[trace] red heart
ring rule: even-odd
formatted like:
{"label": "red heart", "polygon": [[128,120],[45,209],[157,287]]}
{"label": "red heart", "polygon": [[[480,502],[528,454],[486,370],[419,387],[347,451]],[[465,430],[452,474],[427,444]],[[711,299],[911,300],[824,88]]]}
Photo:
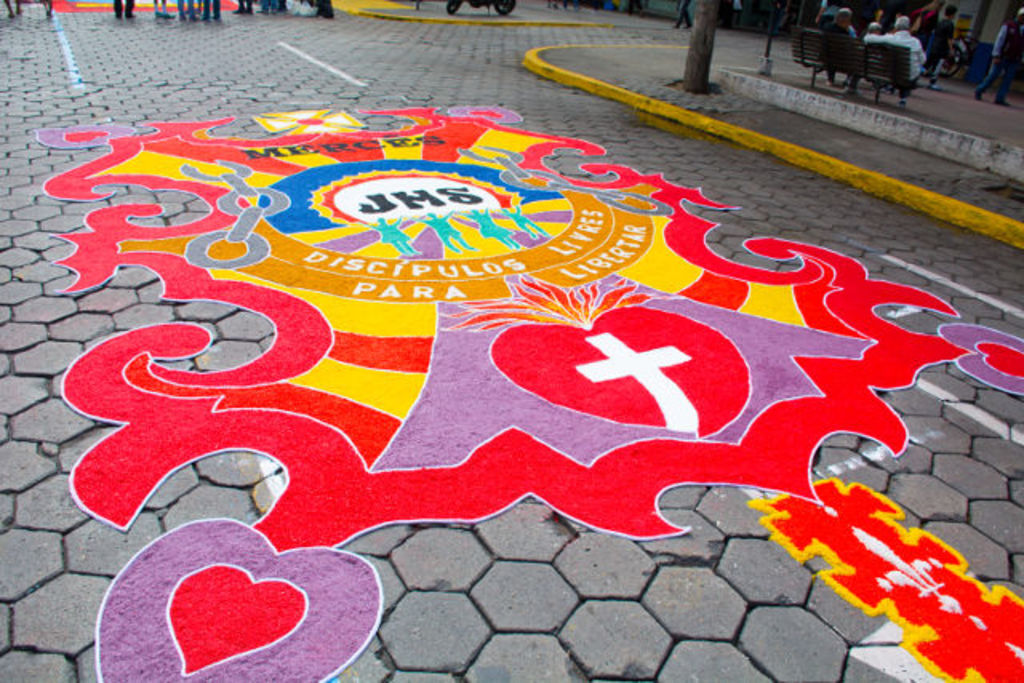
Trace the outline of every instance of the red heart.
{"label": "red heart", "polygon": [[986,342],[977,345],[977,350],[986,356],[986,361],[989,366],[1002,373],[1017,377],[1024,377],[1024,354],[1014,349],[995,343]]}
{"label": "red heart", "polygon": [[109,134],[104,131],[78,131],[65,134],[65,141],[72,143],[83,143],[107,136]]}
{"label": "red heart", "polygon": [[290,583],[280,580],[254,581],[246,571],[230,566],[216,564],[184,579],[172,595],[169,615],[171,627],[184,661],[186,676],[233,656],[266,646],[284,637],[298,625],[305,616],[306,602],[304,594]]}
{"label": "red heart", "polygon": [[657,371],[680,390],[699,415],[699,435],[713,434],[734,419],[746,403],[749,392],[749,374],[742,356],[728,339],[712,328],[681,316],[647,308],[631,307],[612,310],[602,315],[587,329],[565,325],[521,325],[507,329],[496,338],[491,351],[494,362],[503,373],[521,387],[553,403],[622,423],[666,427],[666,414],[647,387],[635,378],[625,377],[611,380],[589,379],[583,374],[585,366],[605,361],[607,356],[594,345],[600,336],[627,352],[662,354],[666,365]]}

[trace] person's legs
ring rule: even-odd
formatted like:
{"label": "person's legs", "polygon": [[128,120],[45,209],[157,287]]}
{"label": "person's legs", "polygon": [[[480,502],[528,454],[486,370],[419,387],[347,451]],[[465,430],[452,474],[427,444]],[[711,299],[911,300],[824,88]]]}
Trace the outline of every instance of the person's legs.
{"label": "person's legs", "polygon": [[1008,104],[1006,99],[1012,83],[1014,79],[1017,68],[1017,63],[1007,63],[1004,68],[1004,77],[996,94],[995,101],[998,104]]}
{"label": "person's legs", "polygon": [[123,12],[123,7],[122,0],[114,0],[113,6],[115,17],[119,19],[122,18]]}
{"label": "person's legs", "polygon": [[125,12],[124,14],[125,18],[133,18],[134,0],[125,0]]}
{"label": "person's legs", "polygon": [[975,90],[975,99],[981,99],[982,94],[990,87],[1002,71],[1003,66],[1001,62],[997,62],[992,64],[987,75]]}

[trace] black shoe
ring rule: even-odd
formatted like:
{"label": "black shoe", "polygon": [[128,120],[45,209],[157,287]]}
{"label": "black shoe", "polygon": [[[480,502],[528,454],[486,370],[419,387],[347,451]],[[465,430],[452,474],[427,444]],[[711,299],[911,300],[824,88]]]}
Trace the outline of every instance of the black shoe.
{"label": "black shoe", "polygon": [[1004,100],[996,100],[993,102],[997,105],[999,105],[1008,107],[1010,106],[1008,102]]}
{"label": "black shoe", "polygon": [[980,101],[982,98],[982,93],[978,91],[974,91],[974,99]]}

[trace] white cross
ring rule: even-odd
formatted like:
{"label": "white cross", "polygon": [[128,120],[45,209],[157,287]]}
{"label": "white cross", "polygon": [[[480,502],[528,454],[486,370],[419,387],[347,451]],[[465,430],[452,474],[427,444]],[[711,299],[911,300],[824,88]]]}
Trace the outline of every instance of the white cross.
{"label": "white cross", "polygon": [[636,379],[653,397],[662,413],[668,429],[683,432],[696,433],[698,429],[698,415],[696,409],[679,386],[662,372],[661,368],[676,366],[692,359],[673,345],[638,353],[632,350],[612,334],[604,333],[588,337],[586,341],[606,355],[608,359],[575,366],[576,370],[593,383],[629,377]]}

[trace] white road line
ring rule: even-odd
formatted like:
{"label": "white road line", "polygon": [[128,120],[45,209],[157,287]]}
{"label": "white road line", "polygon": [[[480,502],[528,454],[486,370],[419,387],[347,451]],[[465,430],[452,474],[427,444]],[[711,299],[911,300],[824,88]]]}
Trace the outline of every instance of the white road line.
{"label": "white road line", "polygon": [[941,275],[902,260],[897,257],[886,254],[878,254],[878,257],[934,282],[975,298],[1018,318],[1024,320],[1024,310],[995,298],[959,284]]}
{"label": "white road line", "polygon": [[313,57],[290,45],[280,40],[277,44],[309,62],[349,82],[358,87],[367,87],[367,84],[340,70]]}
{"label": "white road line", "polygon": [[959,401],[955,395],[924,379],[919,379],[916,386],[921,390],[993,432],[1000,437],[1018,444],[1024,445],[1024,431],[1017,426],[1013,428],[1007,423],[976,405]]}
{"label": "white road line", "polygon": [[52,19],[54,26],[63,54],[72,88],[78,90],[84,89],[84,84],[81,75],[74,58],[71,47],[57,14],[53,12]]}

